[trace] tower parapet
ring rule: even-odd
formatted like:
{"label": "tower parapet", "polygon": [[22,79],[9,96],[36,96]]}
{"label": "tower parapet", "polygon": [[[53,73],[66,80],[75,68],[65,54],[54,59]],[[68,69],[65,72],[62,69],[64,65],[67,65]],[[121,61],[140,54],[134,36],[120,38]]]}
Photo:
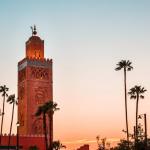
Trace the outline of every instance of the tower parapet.
{"label": "tower parapet", "polygon": [[18,71],[19,71],[23,69],[27,66],[42,67],[44,68],[51,67],[52,63],[52,59],[45,59],[47,58],[42,59],[30,58],[24,58],[23,60],[18,63]]}

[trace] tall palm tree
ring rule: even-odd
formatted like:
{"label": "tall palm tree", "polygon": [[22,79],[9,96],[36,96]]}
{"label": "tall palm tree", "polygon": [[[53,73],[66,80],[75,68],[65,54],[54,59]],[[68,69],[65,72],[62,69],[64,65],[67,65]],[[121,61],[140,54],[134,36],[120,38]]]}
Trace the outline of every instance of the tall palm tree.
{"label": "tall palm tree", "polygon": [[46,150],[48,150],[48,144],[47,133],[46,122],[46,118],[47,106],[43,105],[41,106],[39,106],[37,111],[35,115],[38,117],[39,116],[43,115],[43,129],[45,137],[45,144]]}
{"label": "tall palm tree", "polygon": [[128,116],[127,101],[127,86],[126,73],[127,71],[131,71],[133,69],[132,64],[133,63],[128,60],[120,60],[122,61],[118,62],[117,67],[114,69],[117,71],[121,70],[122,68],[124,72],[124,86],[125,100],[125,113],[126,125],[126,129],[128,145],[129,147],[129,138],[128,123]]}
{"label": "tall palm tree", "polygon": [[2,93],[3,101],[2,113],[1,116],[2,114],[1,124],[0,137],[0,144],[1,146],[2,133],[3,129],[3,125],[5,110],[5,98],[8,97],[7,91],[10,89],[5,86],[7,85],[2,85],[4,86],[0,86],[0,93]]}
{"label": "tall palm tree", "polygon": [[52,146],[53,138],[53,115],[55,111],[59,110],[59,108],[57,108],[57,106],[58,104],[50,100],[51,101],[46,102],[45,105],[47,107],[47,111],[49,122],[49,150],[53,150]]}
{"label": "tall palm tree", "polygon": [[[53,134],[53,115],[55,111],[59,110],[59,108],[57,108],[57,103],[56,103],[52,101],[49,101],[43,104],[43,105],[39,107],[36,113],[37,116],[43,114],[43,127],[45,136],[46,148],[48,147],[49,150],[52,150]],[[46,145],[48,145],[47,138],[46,123],[46,114],[48,115],[49,123],[49,146]]]}
{"label": "tall palm tree", "polygon": [[15,94],[11,95],[10,95],[7,100],[8,103],[13,105],[12,108],[12,114],[10,128],[9,136],[8,143],[8,150],[9,150],[10,146],[10,142],[11,138],[12,127],[14,115],[14,110],[15,104],[18,104],[16,97],[15,99]]}
{"label": "tall palm tree", "polygon": [[130,99],[136,99],[136,123],[135,132],[136,130],[135,135],[135,140],[138,141],[138,105],[140,97],[142,99],[144,99],[144,96],[143,95],[147,90],[143,87],[135,85],[133,88],[132,87],[128,93],[130,95]]}
{"label": "tall palm tree", "polygon": [[65,144],[64,146],[59,140],[57,141],[53,141],[52,146],[54,150],[60,150],[62,148],[66,148]]}

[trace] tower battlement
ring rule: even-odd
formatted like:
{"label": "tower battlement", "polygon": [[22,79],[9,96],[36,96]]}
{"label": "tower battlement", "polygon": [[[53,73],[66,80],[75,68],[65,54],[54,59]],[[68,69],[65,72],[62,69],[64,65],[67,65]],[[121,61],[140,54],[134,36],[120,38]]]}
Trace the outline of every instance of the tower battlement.
{"label": "tower battlement", "polygon": [[52,63],[52,59],[48,59],[44,58],[45,59],[40,59],[29,57],[31,58],[26,57],[28,58],[25,58],[18,63],[18,70],[21,70],[28,66],[41,67],[46,68],[47,67],[51,67]]}
{"label": "tower battlement", "polygon": [[50,63],[52,62],[52,59],[46,58],[41,59],[39,58],[29,57],[27,57],[23,59],[19,62],[18,61],[18,65],[20,65],[26,61],[26,60],[33,61],[38,61]]}

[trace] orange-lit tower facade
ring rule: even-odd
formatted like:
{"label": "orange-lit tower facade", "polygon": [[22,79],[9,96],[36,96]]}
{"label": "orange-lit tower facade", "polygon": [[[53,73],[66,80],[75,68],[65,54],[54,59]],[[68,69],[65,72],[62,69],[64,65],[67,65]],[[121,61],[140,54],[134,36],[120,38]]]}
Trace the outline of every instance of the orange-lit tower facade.
{"label": "orange-lit tower facade", "polygon": [[[19,134],[22,135],[42,135],[43,133],[43,127],[42,116],[37,118],[36,116],[35,118],[35,111],[36,113],[38,107],[47,101],[52,100],[53,100],[53,95],[52,74],[52,60],[46,59],[44,57],[44,40],[42,40],[37,34],[35,25],[33,29],[32,27],[32,35],[28,40],[26,43],[26,54],[25,58],[18,63],[18,99],[19,97],[18,104],[18,120],[20,125],[19,128]],[[51,137],[53,132],[51,130]]]}

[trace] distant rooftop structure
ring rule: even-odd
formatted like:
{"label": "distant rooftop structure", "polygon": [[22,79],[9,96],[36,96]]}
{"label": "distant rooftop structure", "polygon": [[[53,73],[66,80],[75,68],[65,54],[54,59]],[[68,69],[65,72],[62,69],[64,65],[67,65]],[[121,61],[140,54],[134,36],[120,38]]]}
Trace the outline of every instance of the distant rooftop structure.
{"label": "distant rooftop structure", "polygon": [[90,145],[86,144],[77,149],[78,150],[89,150],[89,146]]}

